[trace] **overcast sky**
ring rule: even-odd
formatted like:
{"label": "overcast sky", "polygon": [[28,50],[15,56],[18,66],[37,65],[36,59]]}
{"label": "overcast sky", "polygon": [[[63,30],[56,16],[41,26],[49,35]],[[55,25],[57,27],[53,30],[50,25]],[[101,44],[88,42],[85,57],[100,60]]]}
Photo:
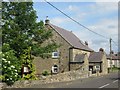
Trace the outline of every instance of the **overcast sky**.
{"label": "overcast sky", "polygon": [[[118,42],[118,3],[116,2],[51,2],[52,4],[61,10],[68,15],[73,18],[80,23],[84,25],[90,29],[100,34],[101,34],[106,37],[110,38],[111,37],[117,44]],[[58,26],[70,31],[72,31],[78,38],[84,42],[84,41],[88,41],[89,45],[89,47],[96,51],[97,51],[102,47],[108,54],[109,50],[109,39],[106,39],[94,34],[94,33],[91,32],[80,26],[68,18],[52,7],[46,3],[44,2],[34,2],[34,9],[36,10],[38,18],[38,21],[42,20],[44,21],[46,17],[47,16],[48,16],[51,23]],[[115,52],[118,50],[116,45],[113,42],[112,44],[112,48]]]}

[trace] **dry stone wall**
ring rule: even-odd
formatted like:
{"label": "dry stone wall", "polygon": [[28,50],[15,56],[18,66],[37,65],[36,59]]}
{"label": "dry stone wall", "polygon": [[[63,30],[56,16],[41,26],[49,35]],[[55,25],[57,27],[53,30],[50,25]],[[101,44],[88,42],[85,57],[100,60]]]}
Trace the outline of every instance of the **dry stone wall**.
{"label": "dry stone wall", "polygon": [[45,76],[41,76],[40,75],[39,80],[23,80],[15,82],[13,86],[10,87],[15,88],[23,88],[27,86],[27,87],[32,85],[39,84],[45,84],[49,83],[58,82],[70,81],[82,78],[88,78],[89,77],[89,73],[87,72],[82,72],[79,70],[75,71],[66,72],[54,75]]}

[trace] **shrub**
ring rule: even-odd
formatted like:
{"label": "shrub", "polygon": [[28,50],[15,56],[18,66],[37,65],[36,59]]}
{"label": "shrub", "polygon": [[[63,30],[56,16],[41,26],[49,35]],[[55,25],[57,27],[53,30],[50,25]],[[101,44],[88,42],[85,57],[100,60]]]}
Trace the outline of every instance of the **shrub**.
{"label": "shrub", "polygon": [[41,74],[44,76],[45,76],[49,75],[48,71],[45,71]]}
{"label": "shrub", "polygon": [[26,76],[25,73],[22,78],[22,79],[27,80],[36,80],[37,78],[35,75],[35,68],[32,62],[33,58],[31,56],[31,47],[29,47],[29,48],[24,50],[24,54],[21,55],[21,59],[23,63],[23,65],[26,65],[26,63],[30,71],[29,72]]}
{"label": "shrub", "polygon": [[20,78],[20,75],[18,73],[20,72],[21,66],[21,65],[18,59],[15,55],[15,51],[11,49],[10,50],[9,44],[3,44],[3,45],[2,49],[6,50],[1,53],[0,52],[0,56],[2,56],[2,74],[1,78],[2,76],[2,81],[8,83],[6,84],[11,85],[12,84]]}

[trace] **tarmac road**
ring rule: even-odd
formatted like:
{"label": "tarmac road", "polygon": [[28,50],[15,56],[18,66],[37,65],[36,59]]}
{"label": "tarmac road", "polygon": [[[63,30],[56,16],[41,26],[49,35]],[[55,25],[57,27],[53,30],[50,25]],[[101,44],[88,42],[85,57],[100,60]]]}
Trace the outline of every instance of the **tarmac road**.
{"label": "tarmac road", "polygon": [[40,84],[34,85],[27,87],[25,88],[116,88],[120,87],[120,86],[118,82],[120,79],[119,75],[117,74],[119,73],[113,72],[115,73],[110,73],[107,75],[96,77],[93,78],[93,77],[82,79],[71,81],[67,82],[63,82],[53,83],[41,85]]}

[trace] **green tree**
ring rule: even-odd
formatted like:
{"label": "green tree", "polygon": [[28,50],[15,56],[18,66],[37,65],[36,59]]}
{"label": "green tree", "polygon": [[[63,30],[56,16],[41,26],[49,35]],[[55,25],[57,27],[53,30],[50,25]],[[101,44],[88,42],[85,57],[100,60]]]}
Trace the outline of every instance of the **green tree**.
{"label": "green tree", "polygon": [[10,3],[3,2],[2,7],[2,17],[4,25],[3,24],[2,31],[2,36],[3,34],[2,39],[3,39],[2,42],[4,43],[8,43],[12,49],[14,49],[16,51],[16,55],[19,59],[19,57],[27,47],[31,45],[31,35],[33,31],[36,27],[35,28],[36,24],[36,19],[37,17],[35,11],[32,6],[33,6],[33,3],[31,2],[26,2],[28,3],[23,2],[17,3],[19,2],[8,2]]}
{"label": "green tree", "polygon": [[[29,55],[26,55],[25,53],[27,49],[28,51],[30,46],[32,48],[31,53],[36,56],[40,56],[44,58],[49,57],[50,55],[49,53],[56,49],[58,46],[54,41],[51,43],[47,45],[43,46],[41,46],[41,44],[52,36],[52,30],[48,30],[46,29],[44,24],[43,21],[38,22],[36,21],[37,19],[36,12],[33,8],[33,2],[3,2],[2,5],[2,25],[3,23],[1,30],[2,28],[2,46],[6,47],[7,48],[2,48],[2,52],[3,54],[7,52],[10,54],[5,56],[6,57],[8,57],[8,55],[11,59],[11,65],[15,65],[16,64],[13,62],[12,63],[12,59],[13,57],[13,61],[17,61],[16,62],[18,66],[16,67],[21,67],[23,63],[24,64],[25,64],[23,58],[26,59],[25,57]],[[3,73],[6,79],[6,82],[11,74],[6,72],[7,71],[3,71]],[[29,65],[32,65],[32,60],[31,58],[27,58],[29,63]],[[9,59],[7,58],[3,58],[2,61],[4,65],[4,61],[5,59],[8,63]],[[20,72],[19,68],[16,68],[18,72],[17,71],[18,75]],[[34,70],[30,72],[32,73]],[[16,80],[18,79],[14,79],[14,81]],[[6,63],[5,65],[7,66]],[[8,69],[7,67],[6,70]],[[10,53],[11,51],[11,55]],[[20,62],[22,63],[19,63]],[[34,66],[31,66],[32,67]]]}

